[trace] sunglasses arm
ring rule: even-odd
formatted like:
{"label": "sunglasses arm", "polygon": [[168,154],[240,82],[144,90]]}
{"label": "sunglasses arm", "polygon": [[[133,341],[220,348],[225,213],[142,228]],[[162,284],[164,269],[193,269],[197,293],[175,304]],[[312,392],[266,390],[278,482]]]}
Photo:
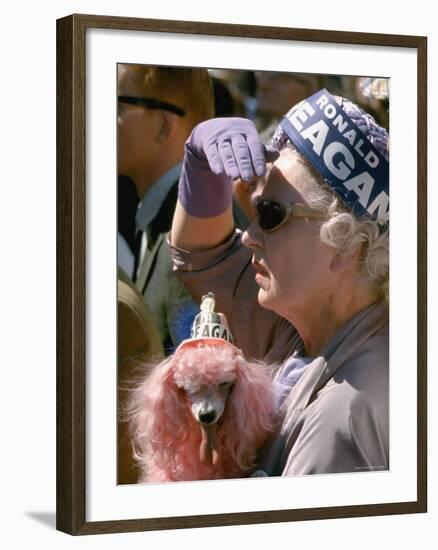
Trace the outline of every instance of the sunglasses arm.
{"label": "sunglasses arm", "polygon": [[296,217],[302,217],[315,218],[315,219],[324,217],[326,215],[320,210],[318,210],[299,203],[294,203],[291,208],[291,214]]}

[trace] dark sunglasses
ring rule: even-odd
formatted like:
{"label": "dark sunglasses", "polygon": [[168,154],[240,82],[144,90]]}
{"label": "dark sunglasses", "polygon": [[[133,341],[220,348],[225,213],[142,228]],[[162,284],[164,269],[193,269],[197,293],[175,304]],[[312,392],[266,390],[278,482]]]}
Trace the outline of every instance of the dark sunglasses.
{"label": "dark sunglasses", "polygon": [[300,203],[292,203],[288,204],[275,200],[258,196],[253,199],[253,203],[258,223],[261,229],[266,232],[271,232],[279,228],[288,220],[290,216],[298,217],[319,218],[326,217],[323,212]]}
{"label": "dark sunglasses", "polygon": [[146,108],[153,109],[160,109],[168,111],[182,117],[186,114],[184,110],[172,104],[165,102],[152,98],[146,98],[118,95],[118,102],[134,105],[138,105]]}

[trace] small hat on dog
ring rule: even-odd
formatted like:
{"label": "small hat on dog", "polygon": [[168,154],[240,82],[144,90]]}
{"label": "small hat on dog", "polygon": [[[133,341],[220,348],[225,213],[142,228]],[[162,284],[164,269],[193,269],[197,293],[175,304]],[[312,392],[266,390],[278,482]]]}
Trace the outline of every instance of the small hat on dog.
{"label": "small hat on dog", "polygon": [[202,296],[200,307],[200,311],[196,316],[193,323],[191,333],[191,338],[185,340],[181,342],[177,349],[178,350],[189,347],[197,347],[205,345],[230,345],[241,353],[234,345],[234,340],[230,331],[225,315],[215,311],[215,295],[209,291],[206,295]]}

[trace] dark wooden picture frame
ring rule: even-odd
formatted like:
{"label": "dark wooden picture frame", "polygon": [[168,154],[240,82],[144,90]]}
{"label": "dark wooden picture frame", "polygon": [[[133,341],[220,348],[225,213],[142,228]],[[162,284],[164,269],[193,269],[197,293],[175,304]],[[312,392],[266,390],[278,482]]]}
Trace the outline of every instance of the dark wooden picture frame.
{"label": "dark wooden picture frame", "polygon": [[[427,512],[427,507],[427,308],[426,252],[427,245],[427,37],[254,26],[82,15],[71,15],[57,21],[57,529],[73,535],[229,525],[282,522],[303,520]],[[418,121],[417,186],[418,239],[417,268],[418,283],[417,294],[418,329],[417,344],[417,499],[407,502],[252,512],[91,522],[86,521],[86,244],[86,219],[85,134],[86,118],[85,99],[86,51],[85,44],[86,30],[95,28],[234,37],[345,44],[384,46],[417,49],[417,117]]]}

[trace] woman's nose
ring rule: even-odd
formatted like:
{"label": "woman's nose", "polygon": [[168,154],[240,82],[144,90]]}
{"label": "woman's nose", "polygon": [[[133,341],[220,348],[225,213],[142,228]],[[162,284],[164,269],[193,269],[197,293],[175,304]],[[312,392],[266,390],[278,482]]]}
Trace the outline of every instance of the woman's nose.
{"label": "woman's nose", "polygon": [[242,236],[242,242],[246,247],[251,248],[261,248],[261,230],[256,219],[254,219],[247,228],[244,232]]}

